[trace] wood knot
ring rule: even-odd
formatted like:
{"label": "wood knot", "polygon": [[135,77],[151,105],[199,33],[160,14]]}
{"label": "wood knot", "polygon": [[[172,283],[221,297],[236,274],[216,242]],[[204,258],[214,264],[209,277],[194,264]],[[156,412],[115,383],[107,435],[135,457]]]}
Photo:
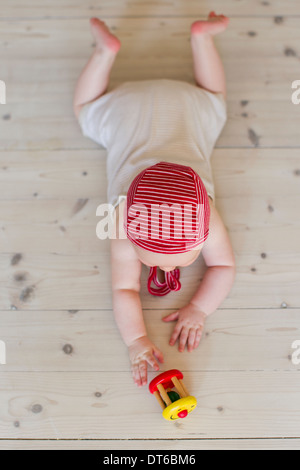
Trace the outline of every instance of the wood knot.
{"label": "wood knot", "polygon": [[285,56],[290,57],[296,57],[297,55],[296,51],[292,48],[290,47],[286,47],[284,51]]}
{"label": "wood knot", "polygon": [[41,405],[39,404],[34,404],[31,408],[32,413],[37,414],[41,413],[43,409]]}
{"label": "wood knot", "polygon": [[282,24],[284,20],[283,16],[275,16],[274,19],[274,23],[277,24]]}
{"label": "wood knot", "polygon": [[249,128],[248,131],[248,137],[250,141],[254,146],[254,147],[258,147],[259,146],[259,142],[260,138],[253,129]]}
{"label": "wood knot", "polygon": [[80,198],[82,199],[78,199],[73,209],[73,215],[74,215],[83,209],[88,202],[90,200],[87,198]]}
{"label": "wood knot", "polygon": [[68,355],[72,354],[73,350],[73,349],[72,345],[68,344],[65,344],[63,348],[64,353]]}
{"label": "wood knot", "polygon": [[35,286],[26,286],[22,291],[19,297],[20,300],[24,302],[26,302],[30,300],[33,295]]}
{"label": "wood knot", "polygon": [[247,100],[241,100],[240,102],[241,106],[246,107],[244,106],[248,105],[249,101]]}
{"label": "wood knot", "polygon": [[17,265],[20,261],[22,258],[22,254],[20,253],[16,253],[11,259],[11,265],[14,266],[12,265]]}
{"label": "wood knot", "polygon": [[15,273],[14,278],[15,281],[20,282],[25,281],[26,279],[27,273],[23,272],[17,272],[19,273]]}

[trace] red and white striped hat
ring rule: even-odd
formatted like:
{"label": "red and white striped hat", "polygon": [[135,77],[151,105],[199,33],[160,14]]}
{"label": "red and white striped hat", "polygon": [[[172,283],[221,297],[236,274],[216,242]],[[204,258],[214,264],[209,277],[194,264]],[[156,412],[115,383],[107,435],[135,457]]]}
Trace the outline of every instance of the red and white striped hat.
{"label": "red and white striped hat", "polygon": [[206,189],[199,175],[191,167],[162,161],[145,169],[136,176],[130,185],[127,195],[127,203],[125,208],[124,227],[127,236],[134,244],[151,252],[170,254],[187,252],[203,243],[207,238],[209,230],[210,207]]}

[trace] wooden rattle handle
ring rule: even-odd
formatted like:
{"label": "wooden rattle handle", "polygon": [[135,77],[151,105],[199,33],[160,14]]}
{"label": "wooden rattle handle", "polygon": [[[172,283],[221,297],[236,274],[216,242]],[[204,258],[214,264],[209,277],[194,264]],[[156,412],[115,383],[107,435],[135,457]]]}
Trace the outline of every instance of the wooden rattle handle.
{"label": "wooden rattle handle", "polygon": [[177,389],[182,399],[183,398],[187,396],[188,396],[185,391],[178,379],[177,377],[172,377],[171,379],[174,385]]}
{"label": "wooden rattle handle", "polygon": [[158,384],[157,387],[160,393],[162,399],[163,399],[167,406],[171,404],[172,403],[165,389],[162,384]]}
{"label": "wooden rattle handle", "polygon": [[186,395],[187,396],[189,396],[190,395],[182,380],[180,378],[179,381]]}
{"label": "wooden rattle handle", "polygon": [[160,405],[163,410],[165,409],[165,405],[158,391],[156,391],[155,390],[154,395],[156,398]]}

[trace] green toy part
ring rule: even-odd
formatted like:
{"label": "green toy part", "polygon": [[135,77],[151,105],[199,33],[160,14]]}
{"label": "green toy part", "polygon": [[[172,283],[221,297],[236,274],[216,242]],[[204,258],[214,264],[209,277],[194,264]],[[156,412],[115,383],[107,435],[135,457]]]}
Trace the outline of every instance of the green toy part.
{"label": "green toy part", "polygon": [[167,391],[169,398],[170,398],[172,402],[174,402],[180,399],[180,397],[178,393],[174,391],[169,391],[168,393]]}
{"label": "green toy part", "polygon": [[[174,391],[170,391],[166,393],[168,394],[168,395],[172,403],[173,403],[180,399],[180,397],[178,393]],[[165,406],[167,406],[165,402],[164,401]]]}

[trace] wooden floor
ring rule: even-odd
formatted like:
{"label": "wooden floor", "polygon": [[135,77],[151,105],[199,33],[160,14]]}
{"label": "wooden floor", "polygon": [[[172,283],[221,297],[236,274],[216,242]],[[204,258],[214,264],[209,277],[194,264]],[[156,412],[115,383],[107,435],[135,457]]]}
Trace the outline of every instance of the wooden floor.
{"label": "wooden floor", "polygon": [[[226,0],[207,1],[83,0],[7,0],[0,10],[0,77],[7,85],[7,105],[0,105],[0,339],[6,343],[7,365],[0,365],[0,449],[76,448],[88,449],[300,449],[300,366],[294,365],[292,343],[300,338],[300,107],[291,103],[291,83],[300,78],[300,3],[296,0]],[[162,419],[160,408],[146,388],[138,389],[133,383],[126,351],[114,322],[112,310],[109,252],[109,240],[101,241],[96,238],[96,207],[106,200],[105,151],[82,135],[72,112],[72,95],[77,77],[94,46],[87,23],[90,16],[102,17],[122,41],[122,47],[112,72],[110,88],[127,80],[166,78],[193,81],[189,29],[192,22],[207,15],[211,9],[231,17],[230,28],[216,40],[225,65],[228,84],[228,122],[217,143],[212,159],[218,207],[228,228],[236,256],[237,274],[235,286],[221,308],[209,318],[201,345],[194,353],[179,353],[167,343],[173,325],[161,323],[162,315],[186,304],[199,284],[204,268],[201,259],[182,271],[182,290],[163,298],[152,297],[145,289],[147,270],[144,266],[142,300],[149,335],[165,354],[164,370],[177,367],[183,371],[186,385],[198,399],[198,408],[187,419],[171,423]]]}

